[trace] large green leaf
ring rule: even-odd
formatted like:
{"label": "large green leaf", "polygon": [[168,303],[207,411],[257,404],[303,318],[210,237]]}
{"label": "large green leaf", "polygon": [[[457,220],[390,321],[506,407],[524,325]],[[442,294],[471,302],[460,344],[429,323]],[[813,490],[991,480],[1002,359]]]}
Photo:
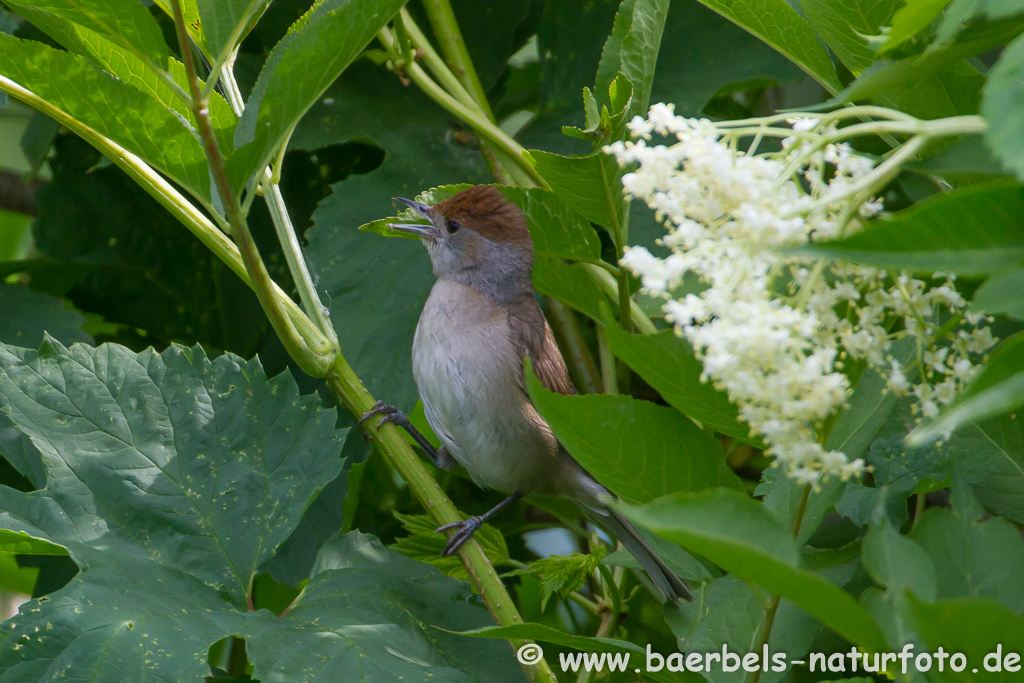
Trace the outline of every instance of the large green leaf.
{"label": "large green leaf", "polygon": [[993,453],[991,460],[994,466],[993,470],[973,486],[975,494],[986,509],[1019,524],[1024,524],[1024,431],[1021,426],[1023,421],[1018,414],[1009,414],[993,420],[987,421],[979,426],[992,445]]}
{"label": "large green leaf", "polygon": [[601,152],[579,157],[568,157],[538,150],[531,150],[529,154],[539,172],[549,184],[557,197],[567,206],[597,225],[609,227],[619,226],[622,222],[624,200],[621,190],[621,171],[613,158]]}
{"label": "large green leaf", "polygon": [[340,441],[334,432],[334,411],[323,411],[314,397],[301,397],[289,374],[268,380],[257,363],[225,355],[212,362],[197,348],[172,347],[160,355],[148,350],[138,355],[115,345],[66,347],[48,339],[38,351],[0,346],[0,397],[11,421],[40,448],[47,470],[47,488],[30,495],[7,489],[0,492],[0,525],[70,547],[73,555],[83,547],[148,558],[181,569],[243,601],[255,574],[294,528],[313,495],[341,471]]}
{"label": "large green leaf", "polygon": [[82,57],[53,49],[40,43],[21,40],[0,33],[0,73],[139,156],[203,199],[209,199],[209,172],[202,147],[192,131],[170,110],[154,99],[112,76],[94,68]]}
{"label": "large green leaf", "polygon": [[596,75],[595,88],[599,98],[605,98],[612,82],[621,71],[632,85],[633,97],[627,112],[627,118],[647,111],[661,41],[669,6],[669,0],[624,0],[620,6],[615,19],[612,32],[604,46]]}
{"label": "large green leaf", "polygon": [[68,309],[64,302],[48,295],[35,292],[23,286],[0,283],[0,310],[4,311],[0,319],[0,343],[19,346],[36,346],[43,340],[44,332],[65,343],[80,342],[91,343],[92,338],[80,329],[86,318],[76,311]]}
{"label": "large green leaf", "polygon": [[583,265],[566,262],[557,258],[538,256],[535,261],[532,278],[535,289],[539,294],[552,297],[595,320],[602,319],[602,305],[609,306],[609,301],[604,291],[597,286],[593,277],[588,273]]}
{"label": "large green leaf", "polygon": [[886,520],[882,520],[871,527],[862,544],[862,560],[865,568],[874,580],[894,592],[902,594],[903,590],[909,590],[922,599],[932,601],[936,594],[936,584],[935,569],[924,549],[912,540],[902,535]]}
{"label": "large green leaf", "polygon": [[737,410],[724,393],[701,381],[703,366],[694,356],[688,344],[669,330],[650,335],[629,334],[609,324],[606,329],[610,349],[649,384],[658,391],[667,402],[683,413],[716,430],[745,441],[756,443],[757,439],[751,436],[747,427],[739,421]]}
{"label": "large green leaf", "polygon": [[236,188],[240,188],[257,172],[262,171],[281,145],[285,143],[297,123],[404,3],[400,0],[320,0],[298,21],[293,25],[269,55],[247,102],[245,111],[236,129],[235,142],[236,152],[229,161],[229,171]]}
{"label": "large green leaf", "polygon": [[949,271],[970,275],[988,273],[1024,260],[1024,187],[1004,180],[969,187],[927,199],[884,220],[873,221],[863,231],[836,241],[816,243],[794,250],[801,253],[860,263],[922,272]]}
{"label": "large green leaf", "polygon": [[356,228],[391,212],[394,196],[413,197],[425,189],[446,184],[489,181],[480,154],[460,146],[449,133],[449,117],[416,88],[404,88],[393,74],[365,62],[356,62],[318,105],[306,116],[293,137],[293,145],[306,150],[356,140],[376,142],[387,151],[383,164],[371,172],[354,175],[333,186],[332,194],[319,204],[307,235],[309,245],[306,252],[327,304],[345,356],[375,396],[410,411],[417,399],[411,372],[411,347],[413,331],[433,281],[429,256],[416,240],[382,239],[379,235],[360,231]]}
{"label": "large green leaf", "polygon": [[1003,314],[1019,320],[1024,320],[1024,268],[1016,267],[995,273],[984,282],[975,293],[970,306],[973,311],[991,314]]}
{"label": "large green leaf", "polygon": [[876,59],[875,51],[868,43],[867,37],[877,35],[881,27],[889,24],[898,5],[896,0],[803,0],[800,5],[810,23],[840,59],[854,74],[858,74]]}
{"label": "large green leaf", "polygon": [[239,43],[271,0],[197,0],[195,4],[200,18],[200,22],[207,47],[215,58]]}
{"label": "large green leaf", "polygon": [[159,67],[165,67],[170,54],[158,24],[142,4],[134,0],[13,0],[9,3],[17,12],[24,8],[30,8],[73,23],[95,32],[124,49]]}
{"label": "large green leaf", "polygon": [[784,0],[700,0],[703,4],[720,13],[762,40],[798,65],[831,92],[836,93],[841,87],[835,68],[826,50],[821,46],[814,31],[804,18]]}
{"label": "large green leaf", "polygon": [[721,486],[741,490],[742,483],[726,464],[721,445],[717,440],[674,409],[619,395],[565,396],[546,390],[529,370],[527,374],[527,385],[530,397],[561,443],[577,461],[601,483],[630,504],[642,504],[668,494]]}
{"label": "large green leaf", "polygon": [[984,597],[994,599],[1017,613],[1024,611],[1024,585],[1020,582],[1018,569],[1024,562],[1024,542],[1015,526],[1002,519],[994,518],[981,522],[966,518],[970,515],[961,510],[933,508],[926,511],[910,534],[910,538],[925,550],[934,568],[938,598]]}
{"label": "large green leaf", "polygon": [[915,54],[896,60],[879,60],[866,69],[835,98],[835,102],[848,102],[866,99],[919,82],[956,64],[969,57],[983,53],[993,48],[1005,45],[1024,30],[1024,22],[1012,21],[989,22],[965,31],[954,43],[928,49],[922,54]]}
{"label": "large green leaf", "polygon": [[384,548],[374,537],[354,532],[333,537],[320,551],[309,583],[283,619],[262,610],[251,622],[247,641],[256,679],[268,681],[314,680],[319,681],[469,681],[483,683],[496,680],[518,682],[527,680],[505,643],[482,644],[451,632],[483,627],[494,622],[485,609],[472,596],[467,585],[444,576],[435,568]]}
{"label": "large green leaf", "polygon": [[[193,111],[157,73],[158,68],[164,69],[183,91],[188,92],[187,76],[182,63],[169,56],[164,67],[158,67],[96,32],[58,16],[29,7],[23,7],[18,10],[37,27],[70,51],[82,55],[123,82],[131,85],[150,97],[158,101],[184,119],[195,129],[197,125]],[[237,118],[230,106],[219,93],[214,93],[209,100],[210,119],[222,151],[226,153],[232,149],[232,139]]]}
{"label": "large green leaf", "polygon": [[1021,104],[1024,99],[1024,37],[1018,37],[1003,51],[1002,56],[990,72],[984,91],[981,112],[989,123],[985,136],[988,147],[1001,162],[1024,181],[1024,114]]}
{"label": "large green leaf", "polygon": [[[961,683],[970,682],[994,683],[1020,680],[1020,670],[1011,671],[1003,667],[1004,662],[1020,666],[1019,658],[1016,662],[1006,659],[1007,654],[1024,652],[1024,618],[991,600],[977,599],[942,600],[932,604],[919,601],[911,597],[910,602],[915,620],[915,630],[929,650],[936,652],[941,647],[948,653],[962,653],[966,659],[966,667],[960,672],[953,671],[947,662],[943,672],[934,674],[936,680]],[[994,666],[998,659],[999,671],[989,671],[984,665]],[[988,659],[988,655],[998,652],[1002,655]]]}
{"label": "large green leaf", "polygon": [[444,632],[480,627],[491,621],[485,610],[470,603],[465,585],[440,575],[437,570],[389,551],[373,538],[356,533],[335,537],[322,549],[307,587],[282,618],[266,610],[253,611],[179,568],[148,559],[89,550],[83,555],[89,566],[64,589],[24,606],[18,616],[5,623],[0,644],[0,681],[22,682],[52,680],[52,673],[73,665],[76,675],[98,683],[133,681],[204,681],[210,673],[206,654],[213,643],[231,634],[246,638],[256,680],[345,680],[468,681],[524,681],[521,671],[503,644],[482,644]]}
{"label": "large green leaf", "polygon": [[774,594],[784,597],[854,644],[877,652],[886,646],[884,636],[868,613],[846,592],[819,576],[800,567],[796,544],[789,532],[759,504],[736,492],[721,489],[695,494],[675,494],[638,508],[628,508],[626,514],[644,526],[705,557],[745,581],[758,584]]}

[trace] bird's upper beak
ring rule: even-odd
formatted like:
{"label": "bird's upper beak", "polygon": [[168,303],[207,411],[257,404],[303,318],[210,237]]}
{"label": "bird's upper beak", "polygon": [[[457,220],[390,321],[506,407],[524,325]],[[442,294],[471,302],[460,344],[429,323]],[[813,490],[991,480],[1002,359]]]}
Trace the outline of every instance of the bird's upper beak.
{"label": "bird's upper beak", "polygon": [[[429,224],[388,224],[388,227],[398,231],[414,235],[418,237],[424,237],[434,239],[438,236],[438,231],[432,222]],[[409,199],[398,197],[394,197],[395,200],[402,202],[428,220],[433,220],[430,213],[431,207]]]}

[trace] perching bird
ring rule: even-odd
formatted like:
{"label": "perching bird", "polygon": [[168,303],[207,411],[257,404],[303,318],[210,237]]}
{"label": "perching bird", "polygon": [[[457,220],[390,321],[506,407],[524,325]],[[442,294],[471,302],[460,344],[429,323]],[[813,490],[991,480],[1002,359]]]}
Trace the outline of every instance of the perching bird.
{"label": "perching bird", "polygon": [[412,368],[427,420],[444,446],[435,450],[398,409],[379,402],[361,421],[378,414],[406,429],[439,467],[447,470],[460,463],[478,485],[511,493],[509,497],[487,513],[438,528],[439,532],[455,529],[442,553],[449,556],[492,516],[526,494],[556,495],[575,501],[593,522],[619,541],[632,553],[667,600],[692,599],[687,588],[625,518],[606,504],[615,497],[582,468],[562,446],[530,400],[524,382],[524,359],[529,358],[537,378],[547,389],[564,394],[576,394],[563,359],[534,294],[531,277],[535,254],[523,213],[493,186],[474,186],[432,206],[396,197],[430,221],[429,225],[409,224],[389,225],[394,229],[418,236],[427,249],[437,278],[418,322],[413,342]]}

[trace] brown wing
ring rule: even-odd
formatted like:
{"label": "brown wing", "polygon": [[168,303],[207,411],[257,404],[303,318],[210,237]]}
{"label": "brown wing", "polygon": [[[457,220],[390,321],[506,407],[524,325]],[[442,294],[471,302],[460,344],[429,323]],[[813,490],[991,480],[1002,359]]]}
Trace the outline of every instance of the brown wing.
{"label": "brown wing", "polygon": [[[509,307],[508,320],[513,342],[521,359],[530,358],[534,374],[545,388],[561,394],[577,394],[576,390],[570,378],[564,361],[548,324],[536,300],[531,297]],[[525,392],[525,382],[521,368],[518,382]]]}

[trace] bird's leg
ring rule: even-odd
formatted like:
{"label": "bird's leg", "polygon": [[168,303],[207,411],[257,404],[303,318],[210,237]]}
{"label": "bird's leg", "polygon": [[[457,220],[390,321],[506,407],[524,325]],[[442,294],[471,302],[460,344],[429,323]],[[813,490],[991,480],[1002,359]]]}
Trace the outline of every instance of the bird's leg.
{"label": "bird's leg", "polygon": [[475,532],[480,529],[484,522],[508,506],[522,498],[523,494],[519,492],[515,492],[485,513],[465,520],[444,525],[436,529],[435,534],[457,527],[458,531],[450,537],[442,553],[442,557],[448,557],[457,551],[459,547],[472,537]]}
{"label": "bird's leg", "polygon": [[377,424],[378,428],[388,421],[398,426],[402,427],[425,452],[436,466],[447,471],[452,469],[455,463],[444,447],[435,448],[423,434],[411,423],[406,415],[394,406],[386,404],[382,401],[377,401],[371,409],[358,419],[357,426],[376,415],[384,415]]}

